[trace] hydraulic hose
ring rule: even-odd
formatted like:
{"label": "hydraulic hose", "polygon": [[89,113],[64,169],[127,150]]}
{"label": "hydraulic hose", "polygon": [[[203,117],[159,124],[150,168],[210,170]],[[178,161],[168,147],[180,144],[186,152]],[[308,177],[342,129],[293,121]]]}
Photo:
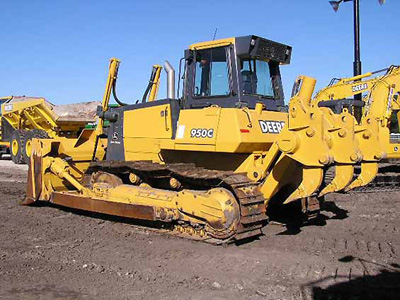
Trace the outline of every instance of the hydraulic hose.
{"label": "hydraulic hose", "polygon": [[145,103],[147,100],[148,94],[150,91],[154,82],[156,74],[156,69],[154,68],[153,67],[152,71],[148,85],[142,98],[142,103]]}
{"label": "hydraulic hose", "polygon": [[127,104],[119,100],[116,93],[116,80],[114,80],[112,87],[112,92],[114,100],[121,106],[126,106]]}

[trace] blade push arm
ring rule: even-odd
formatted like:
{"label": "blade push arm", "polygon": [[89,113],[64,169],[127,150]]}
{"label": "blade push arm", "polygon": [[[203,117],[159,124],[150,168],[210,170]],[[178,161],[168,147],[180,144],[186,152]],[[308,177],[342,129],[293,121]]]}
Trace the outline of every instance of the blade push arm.
{"label": "blade push arm", "polygon": [[99,135],[102,133],[104,120],[104,113],[107,112],[109,104],[112,91],[115,85],[115,83],[117,79],[119,66],[121,61],[115,58],[111,58],[110,60],[109,69],[105,91],[103,97],[101,108],[102,109],[101,113],[99,117],[98,124],[96,128],[96,134]]}
{"label": "blade push arm", "polygon": [[151,74],[149,82],[145,92],[142,99],[142,103],[146,102],[148,97],[148,102],[152,102],[152,101],[156,100],[158,92],[160,81],[160,76],[162,68],[160,65],[153,65]]}

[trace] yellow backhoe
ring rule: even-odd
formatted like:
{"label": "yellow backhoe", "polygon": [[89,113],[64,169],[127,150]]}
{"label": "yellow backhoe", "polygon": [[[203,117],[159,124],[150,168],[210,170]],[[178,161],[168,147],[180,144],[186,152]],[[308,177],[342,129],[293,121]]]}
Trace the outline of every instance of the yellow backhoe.
{"label": "yellow backhoe", "polygon": [[[261,229],[268,221],[267,212],[272,205],[283,205],[294,202],[301,203],[305,211],[317,210],[320,197],[331,192],[341,191],[350,185],[362,186],[364,182],[352,183],[354,166],[364,159],[364,148],[360,147],[360,138],[356,138],[356,118],[346,110],[336,114],[330,108],[311,105],[316,80],[302,75],[297,79],[289,105],[285,107],[279,66],[290,63],[292,48],[286,45],[256,36],[244,36],[194,44],[184,52],[183,71],[179,70],[179,80],[183,79],[182,97],[175,97],[175,71],[169,63],[164,64],[167,75],[167,98],[126,105],[117,98],[115,89],[120,60],[111,59],[108,79],[96,129],[85,129],[77,139],[34,139],[25,204],[30,204],[40,200],[78,209],[169,224],[171,232],[203,241],[221,243],[236,241],[261,234]],[[324,173],[329,166],[335,166],[336,174],[330,185],[323,186]],[[378,148],[374,160],[386,157],[385,149]],[[120,106],[110,109],[108,103],[112,94]],[[364,139],[377,139],[376,131],[367,132]],[[101,125],[106,120],[111,122],[105,133]],[[150,95],[156,96],[156,85],[152,85]]]}

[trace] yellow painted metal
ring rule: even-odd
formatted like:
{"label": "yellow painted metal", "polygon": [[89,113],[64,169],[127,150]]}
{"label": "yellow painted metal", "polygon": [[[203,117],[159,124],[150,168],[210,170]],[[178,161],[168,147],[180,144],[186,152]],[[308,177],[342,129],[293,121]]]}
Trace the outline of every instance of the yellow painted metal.
{"label": "yellow painted metal", "polygon": [[[270,148],[287,122],[287,113],[268,111],[264,110],[260,113],[257,113],[256,110],[251,110],[247,108],[242,108],[240,109],[222,109],[220,114],[219,121],[218,130],[216,138],[216,151],[221,152],[248,153],[259,151],[265,151]],[[267,128],[270,133],[267,134],[263,132],[262,126]],[[267,121],[273,121],[269,127]]]}
{"label": "yellow painted metal", "polygon": [[[260,190],[264,196],[266,205],[268,205],[269,202],[279,191],[284,189],[289,186],[293,185],[297,188],[301,183],[301,174],[302,170],[298,163],[287,156],[281,154],[274,165],[268,160],[270,166],[268,173],[265,178],[265,180],[260,186]],[[273,153],[280,153],[278,151]],[[276,159],[276,156],[272,158]],[[290,174],[290,177],[287,175]]]}
{"label": "yellow painted metal", "polygon": [[225,38],[227,39],[222,39],[211,41],[198,43],[190,45],[189,48],[191,50],[198,50],[212,48],[227,46],[235,43],[235,38]]}
{"label": "yellow painted metal", "polygon": [[277,144],[280,150],[286,155],[306,166],[311,167],[322,167],[334,161],[334,159],[331,155],[330,150],[325,138],[326,129],[327,125],[325,116],[322,110],[313,107],[309,105],[313,88],[315,85],[315,80],[304,76],[300,76],[297,81],[301,83],[301,89],[297,94],[293,96],[289,104],[288,125],[282,131],[277,140]]}
{"label": "yellow painted metal", "polygon": [[[45,200],[49,200],[53,191],[68,191],[70,183],[77,188],[76,182],[83,181],[83,175],[89,166],[92,158],[96,135],[94,130],[89,130],[85,129],[78,139],[74,138],[58,137],[51,139],[32,139],[32,156],[41,158],[42,162],[41,173],[42,182],[34,183],[40,187],[41,193],[35,196]],[[105,149],[107,145],[107,141],[102,138],[99,140],[95,159],[102,160],[105,158]],[[61,159],[60,157],[69,157],[73,158],[73,165]],[[33,169],[33,159],[30,162],[30,169]],[[35,173],[35,178],[39,175]]]}
{"label": "yellow painted metal", "polygon": [[[323,180],[323,167],[334,161],[330,155],[329,148],[324,138],[325,130],[325,124],[324,115],[321,111],[310,106],[311,97],[315,86],[315,80],[305,76],[300,76],[296,81],[296,85],[300,88],[292,98],[289,104],[288,125],[284,127],[276,141],[276,147],[272,147],[272,155],[264,166],[264,174],[268,174],[268,169],[270,174],[261,186],[261,190],[266,197],[267,201],[277,192],[291,181],[296,185],[296,189],[287,197],[284,203],[288,203],[298,199],[311,196],[316,193]],[[275,166],[272,163],[278,154],[278,150],[282,155]],[[291,175],[293,178],[289,179]]]}
{"label": "yellow painted metal", "polygon": [[325,137],[336,166],[335,177],[328,186],[327,185],[322,192],[318,195],[322,196],[328,193],[333,192],[341,191],[349,184],[354,172],[354,165],[362,160],[362,154],[359,148],[359,144],[355,136],[355,125],[356,121],[354,117],[346,111],[345,111],[340,114],[334,114],[332,110],[328,108],[319,108],[324,112],[327,123],[327,131]]}
{"label": "yellow painted metal", "polygon": [[53,173],[60,178],[66,180],[76,188],[80,192],[84,190],[84,187],[68,172],[69,168],[69,167],[68,163],[61,159],[60,157],[52,158],[47,158],[51,161],[47,162],[50,167],[51,172]]}
{"label": "yellow painted metal", "polygon": [[12,148],[12,153],[13,155],[17,155],[19,149],[19,145],[17,140],[12,140],[12,145],[11,150]]}
{"label": "yellow painted metal", "polygon": [[350,97],[360,93],[364,93],[363,100],[365,104],[360,122],[355,124],[354,130],[356,138],[362,157],[361,172],[358,178],[346,188],[348,190],[365,185],[371,182],[378,172],[378,162],[385,158],[400,159],[399,144],[390,142],[390,125],[392,114],[400,115],[400,107],[399,103],[400,93],[400,67],[396,66],[392,66],[387,69],[387,73],[381,76],[373,77],[374,73],[368,73],[355,77],[342,79],[318,92],[313,100],[313,105],[318,107],[318,103],[325,100],[338,100]]}
{"label": "yellow painted metal", "polygon": [[162,66],[158,65],[153,65],[153,67],[155,74],[154,80],[153,80],[149,97],[149,102],[156,100],[160,83],[160,77],[162,69]]}
{"label": "yellow painted metal", "polygon": [[54,131],[60,127],[57,123],[58,116],[52,111],[43,98],[36,98],[24,101],[2,103],[1,107],[2,113],[2,117],[15,129],[40,129],[44,130],[48,133],[50,137],[56,136],[56,131]]}
{"label": "yellow painted metal", "polygon": [[[363,159],[364,165],[358,181],[363,184],[374,177],[374,163],[385,155],[383,144],[378,147],[370,145],[379,140],[387,123],[381,122],[372,114],[359,124],[351,114],[346,111],[336,115],[328,108],[320,108],[312,97],[317,80],[301,75],[296,81],[295,93],[289,103],[288,112],[267,112],[260,103],[253,109],[246,107],[226,108],[215,106],[193,109],[181,109],[177,120],[172,118],[173,112],[171,105],[165,101],[148,106],[118,111],[123,119],[123,153],[126,161],[141,161],[148,160],[159,163],[191,162],[199,166],[216,170],[226,170],[245,174],[256,184],[264,199],[266,205],[276,197],[283,203],[351,188],[355,183],[349,186],[354,170],[354,165]],[[159,217],[162,210],[166,219],[192,222],[196,224],[211,223],[233,231],[240,215],[239,208],[234,196],[227,190],[218,187],[207,191],[194,191],[188,190],[174,191],[151,188],[147,182],[140,186],[121,184],[116,186],[101,182],[88,182],[86,174],[96,142],[101,133],[103,119],[99,118],[97,130],[83,132],[78,139],[33,140],[33,158],[30,167],[30,176],[41,174],[29,180],[31,187],[30,198],[50,201],[54,192],[80,197],[83,202],[84,197],[117,203],[151,206]],[[102,104],[103,114],[107,111],[111,93],[117,78],[120,61],[114,58],[110,61],[108,78]],[[203,49],[234,45],[235,38],[192,44],[191,50]],[[325,168],[335,166],[336,174],[330,185],[320,191]],[[106,146],[106,140],[100,139],[100,149],[94,159],[103,160]],[[151,90],[149,101],[155,100],[159,83],[157,75]],[[370,111],[377,111],[375,103],[369,103]],[[358,77],[352,80],[360,80],[365,77]],[[141,181],[132,179],[137,185]],[[61,160],[68,156],[70,160]]]}
{"label": "yellow painted metal", "polygon": [[316,80],[312,78],[305,76],[299,76],[297,79],[297,83],[301,81],[301,85],[299,91],[297,95],[297,98],[301,101],[304,106],[310,106],[311,99],[315,88],[316,82]]}
{"label": "yellow painted metal", "polygon": [[[109,105],[111,95],[112,91],[113,88],[117,79],[119,66],[121,61],[115,58],[111,58],[110,60],[109,69],[107,80],[102,102],[102,111],[103,113],[107,112]],[[103,130],[104,119],[102,118],[98,118],[98,120],[96,128],[96,135],[99,136],[102,134]]]}
{"label": "yellow painted metal", "polygon": [[[32,184],[36,185],[40,185],[40,194],[32,194],[31,196],[49,201],[53,191],[66,191],[70,189],[66,184],[71,184],[78,193],[71,193],[73,195],[120,203],[150,206],[155,208],[158,213],[162,211],[166,212],[168,218],[176,220],[196,221],[205,220],[214,226],[219,227],[223,230],[234,230],[238,222],[239,208],[232,193],[225,189],[221,188],[217,188],[206,191],[193,191],[189,190],[175,191],[162,190],[149,187],[126,185],[122,184],[115,187],[111,187],[106,183],[94,183],[92,188],[85,187],[82,183],[83,178],[79,176],[88,166],[86,156],[86,165],[84,161],[74,159],[73,165],[59,157],[45,156],[53,149],[56,143],[60,146],[59,150],[64,154],[74,154],[71,148],[60,149],[65,142],[49,140],[43,140],[33,139],[33,146],[34,149],[33,154],[36,159],[31,160],[30,168]],[[37,173],[41,172],[42,182],[36,182],[33,173]],[[40,166],[34,165],[39,157],[42,161]],[[64,189],[59,185],[64,185]]]}
{"label": "yellow painted metal", "polygon": [[286,204],[296,200],[309,197],[313,195],[318,189],[321,185],[323,178],[323,169],[314,167],[303,167],[302,170],[302,180],[300,184],[296,190],[283,202]]}
{"label": "yellow painted metal", "polygon": [[[367,91],[371,90],[371,89],[374,84],[379,78],[373,78],[368,80],[360,81],[356,81],[353,76],[352,78],[348,78],[340,79],[335,83],[324,88],[318,91],[312,101],[314,105],[317,105],[320,101],[345,99],[353,96],[360,93],[360,85],[363,84],[361,92]],[[372,76],[371,72],[357,77],[356,78],[360,77],[359,80],[365,78]]]}
{"label": "yellow painted metal", "polygon": [[[197,161],[201,164],[210,159],[211,153],[244,154],[229,163],[224,159],[212,161],[213,167],[219,169],[229,169],[238,172],[246,172],[249,178],[255,181],[260,181],[260,189],[267,202],[278,192],[287,185],[294,186],[290,195],[285,199],[285,203],[314,195],[322,182],[324,167],[336,161],[342,160],[334,144],[339,142],[339,138],[329,138],[328,133],[337,131],[339,137],[354,144],[354,133],[345,134],[331,125],[340,122],[344,123],[343,127],[351,131],[351,121],[349,126],[347,117],[351,120],[352,116],[344,114],[338,120],[326,110],[311,106],[311,97],[316,81],[303,75],[298,81],[301,87],[298,93],[290,100],[289,113],[270,112],[258,109],[209,107],[195,110],[181,110],[178,123],[176,137],[172,141],[172,124],[170,104],[163,104],[124,112],[124,147],[126,160],[150,160],[161,163],[167,162],[174,158],[178,161],[190,153],[197,153]],[[73,158],[80,167],[74,166],[70,171],[79,170],[79,174],[71,175],[81,178],[88,165],[91,149],[86,143],[86,151],[81,147],[72,147],[75,143],[55,140],[47,143],[59,143],[59,153]],[[67,186],[61,187],[62,183],[55,174],[63,174],[55,169],[53,175],[45,174],[50,180],[43,184],[45,188],[50,185],[49,190],[68,190]],[[275,128],[275,133],[266,134],[262,132],[260,122],[271,120],[282,124]],[[343,189],[346,176],[339,171],[339,176],[335,181],[335,189]],[[201,139],[195,136],[199,128],[213,131],[209,137]],[[343,157],[350,161],[355,150],[349,147],[340,151],[347,153]],[[351,171],[351,167],[346,166],[342,168]],[[201,151],[207,155],[201,156]]]}
{"label": "yellow painted metal", "polygon": [[331,193],[344,190],[350,183],[352,181],[354,172],[354,167],[351,165],[341,165],[339,164],[335,166],[335,176],[330,184],[327,185],[319,194],[320,198],[321,197],[329,193]]}
{"label": "yellow painted metal", "polygon": [[[171,111],[170,104],[147,107],[142,109],[130,110],[124,114],[124,131],[125,145],[126,149],[130,149],[134,148],[133,143],[131,146],[131,140],[136,139],[149,138],[168,139],[172,139],[172,134]],[[151,119],[151,128],[142,125],[146,124],[150,125],[149,119]]]}
{"label": "yellow painted metal", "polygon": [[[390,66],[385,75],[369,78],[375,74],[370,72],[359,76],[341,79],[329,86],[319,91],[313,99],[313,105],[318,107],[318,103],[325,100],[338,100],[348,98],[360,93],[364,93],[363,101],[366,103],[363,109],[363,115],[359,124],[356,124],[356,132],[363,132],[358,135],[360,139],[364,139],[371,134],[370,130],[375,130],[374,134],[378,137],[372,142],[366,144],[365,141],[360,143],[360,147],[366,146],[369,148],[362,148],[362,152],[374,152],[367,160],[377,160],[370,157],[376,156],[378,157],[385,156],[384,151],[388,158],[400,158],[399,152],[394,150],[399,148],[399,144],[390,144],[390,133],[382,127],[389,127],[392,113],[400,114],[400,67],[396,66]],[[375,127],[373,129],[365,127]]]}
{"label": "yellow painted metal", "polygon": [[361,164],[361,172],[359,176],[344,190],[349,191],[355,188],[364,186],[370,183],[375,177],[378,172],[378,165],[379,164],[375,163],[366,162]]}
{"label": "yellow painted metal", "polygon": [[25,143],[25,151],[28,157],[32,156],[31,155],[32,149],[32,142],[31,140],[27,140]]}
{"label": "yellow painted metal", "polygon": [[[46,101],[44,98],[33,98],[19,99],[13,101],[14,97],[9,97],[7,101],[1,105],[2,114],[1,118],[5,119],[11,126],[15,130],[19,129],[28,130],[39,129],[45,131],[50,138],[53,138],[68,134],[71,137],[77,138],[78,133],[83,129],[88,122],[88,120],[78,119],[66,119],[59,116],[53,111],[51,106]],[[24,141],[26,146],[24,150],[30,148],[29,141]],[[27,152],[28,157],[31,155]]]}

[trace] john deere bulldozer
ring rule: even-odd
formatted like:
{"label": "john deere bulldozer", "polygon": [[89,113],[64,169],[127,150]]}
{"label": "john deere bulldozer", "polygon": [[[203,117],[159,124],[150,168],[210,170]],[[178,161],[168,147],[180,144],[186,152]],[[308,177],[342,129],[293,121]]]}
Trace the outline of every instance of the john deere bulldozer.
{"label": "john deere bulldozer", "polygon": [[[363,139],[376,138],[376,132],[362,129],[369,134],[355,135],[356,118],[347,111],[335,114],[331,108],[314,106],[311,102],[316,80],[305,76],[298,77],[289,105],[285,106],[279,67],[290,63],[292,47],[256,36],[245,36],[195,44],[185,50],[179,74],[178,91],[182,91],[182,95],[175,96],[175,73],[170,63],[165,64],[167,79],[167,99],[155,100],[158,79],[149,83],[149,94],[139,103],[126,105],[116,97],[116,82],[120,60],[111,59],[107,83],[102,105],[98,110],[98,124],[94,130],[85,129],[77,139],[33,139],[32,151],[25,204],[30,204],[40,200],[78,209],[168,224],[170,232],[205,241],[219,243],[231,242],[259,235],[268,218],[267,214],[272,204],[284,206],[289,203],[301,203],[304,211],[312,212],[318,209],[319,199],[328,193],[341,191],[350,185],[354,188],[365,184],[361,179],[353,182],[354,166],[363,160]],[[329,166],[335,166],[335,176],[329,184],[323,185],[324,173]],[[372,154],[378,160],[386,155],[385,148],[375,147]],[[108,104],[112,94],[120,106],[110,110]],[[110,121],[107,131],[103,131],[103,121]]]}

